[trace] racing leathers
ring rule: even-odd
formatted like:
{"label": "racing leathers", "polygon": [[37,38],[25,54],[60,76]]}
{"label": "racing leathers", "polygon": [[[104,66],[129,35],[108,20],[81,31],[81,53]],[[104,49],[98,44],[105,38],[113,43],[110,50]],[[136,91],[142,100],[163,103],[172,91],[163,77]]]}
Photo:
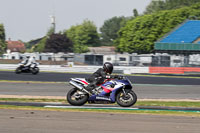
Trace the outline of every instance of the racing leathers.
{"label": "racing leathers", "polygon": [[100,68],[90,76],[87,80],[89,83],[90,84],[86,87],[86,91],[87,89],[90,93],[94,88],[96,88],[98,84],[102,84],[103,83],[105,79],[116,78],[120,77],[117,75],[110,75],[110,74],[105,72],[103,68]]}
{"label": "racing leathers", "polygon": [[24,67],[30,67],[32,63],[33,64],[37,62],[35,61],[34,57],[31,57],[27,58],[20,63],[24,65]]}

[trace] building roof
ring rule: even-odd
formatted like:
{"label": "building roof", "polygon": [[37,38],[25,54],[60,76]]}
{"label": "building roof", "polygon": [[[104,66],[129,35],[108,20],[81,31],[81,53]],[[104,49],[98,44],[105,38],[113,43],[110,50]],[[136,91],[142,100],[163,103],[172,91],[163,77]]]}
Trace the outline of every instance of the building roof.
{"label": "building roof", "polygon": [[185,53],[187,54],[194,53],[192,54],[199,53],[200,49],[200,20],[189,20],[187,21],[186,21],[182,24],[176,27],[173,31],[169,33],[160,40],[161,41],[155,42],[155,43],[154,47],[157,52],[177,53]]}
{"label": "building roof", "polygon": [[8,49],[12,52],[25,52],[26,49],[24,43],[23,43],[20,41],[13,41],[9,40],[5,42],[7,42],[7,49]]}
{"label": "building roof", "polygon": [[111,46],[102,46],[100,47],[89,47],[90,52],[94,54],[115,54],[116,52],[115,51],[115,47]]}
{"label": "building roof", "polygon": [[198,20],[189,20],[187,21],[181,25],[175,28],[175,30],[174,30],[166,36],[159,42],[164,43],[197,43],[195,42],[200,36],[200,21]]}

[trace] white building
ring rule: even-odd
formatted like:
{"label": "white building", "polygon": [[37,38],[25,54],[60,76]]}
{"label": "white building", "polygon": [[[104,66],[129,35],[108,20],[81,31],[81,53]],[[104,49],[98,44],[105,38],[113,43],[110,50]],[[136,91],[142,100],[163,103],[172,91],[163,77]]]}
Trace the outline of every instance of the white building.
{"label": "white building", "polygon": [[190,55],[189,58],[189,64],[191,64],[195,66],[196,65],[200,66],[200,54],[193,54],[195,55]]}
{"label": "white building", "polygon": [[18,60],[22,58],[20,53],[18,52],[14,52],[10,53],[8,51],[5,55],[4,53],[2,58],[5,59],[9,59]]}
{"label": "white building", "polygon": [[184,66],[184,56],[178,55],[170,55],[170,66],[173,67],[177,67]]}
{"label": "white building", "polygon": [[200,66],[200,54],[195,54],[187,56],[181,55],[159,54],[161,53],[153,54],[143,54],[139,55],[134,53],[135,54],[127,54],[129,53],[121,54],[107,54],[105,55],[101,54],[97,54],[87,53],[81,54],[67,53],[69,54],[61,53],[25,53],[11,52],[10,54],[9,50],[6,54],[3,54],[2,58],[5,59],[18,60],[22,59],[27,56],[31,56],[35,57],[36,60],[47,61],[61,61],[74,62],[78,64],[97,65],[102,65],[106,62],[110,62],[114,64],[116,66],[143,66],[141,67],[150,66],[159,66],[172,67],[193,66]]}
{"label": "white building", "polygon": [[103,58],[103,63],[107,62],[111,62],[112,64],[119,65],[129,65],[130,61],[129,58],[129,54],[115,54],[111,55],[104,55]]}

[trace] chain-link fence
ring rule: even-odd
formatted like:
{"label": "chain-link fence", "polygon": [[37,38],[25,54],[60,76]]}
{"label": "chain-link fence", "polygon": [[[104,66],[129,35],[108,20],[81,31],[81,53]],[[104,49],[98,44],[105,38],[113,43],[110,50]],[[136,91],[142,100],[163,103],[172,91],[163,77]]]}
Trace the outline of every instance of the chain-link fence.
{"label": "chain-link fence", "polygon": [[187,56],[181,55],[165,55],[167,56],[159,55],[149,55],[141,56],[143,55],[139,55],[135,56],[131,56],[129,57],[129,61],[125,63],[119,60],[115,60],[114,62],[115,62],[114,64],[118,66],[124,65],[125,66],[137,66],[144,67],[148,66],[171,67],[200,67],[200,55],[191,55]]}

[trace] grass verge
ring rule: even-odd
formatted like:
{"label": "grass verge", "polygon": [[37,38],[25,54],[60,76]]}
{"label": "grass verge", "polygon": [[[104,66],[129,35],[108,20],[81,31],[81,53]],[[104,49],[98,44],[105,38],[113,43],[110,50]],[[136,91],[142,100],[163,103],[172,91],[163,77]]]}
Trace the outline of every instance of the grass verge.
{"label": "grass verge", "polygon": [[25,110],[29,110],[34,111],[32,110],[49,111],[55,111],[72,112],[85,112],[102,113],[107,113],[128,114],[139,114],[156,115],[168,115],[172,116],[173,115],[177,116],[194,117],[200,117],[200,112],[191,112],[175,111],[171,111],[161,110],[157,111],[153,110],[118,110],[102,109],[78,109],[62,108],[48,108],[40,107],[26,106],[22,106],[6,105],[0,105],[0,109],[4,109]]}
{"label": "grass verge", "polygon": [[[151,101],[145,101],[139,100],[141,101],[137,101],[137,103],[133,106],[157,106],[170,107],[168,106],[173,107],[200,107],[200,102],[198,101],[156,101],[158,100],[154,101],[153,100]],[[0,98],[0,102],[56,102],[65,103],[65,104],[67,103],[66,99],[54,99],[38,98]]]}
{"label": "grass verge", "polygon": [[139,101],[134,105],[137,106],[157,106],[170,107],[168,106],[173,107],[200,107],[200,102],[198,101]]}
{"label": "grass verge", "polygon": [[53,99],[39,98],[0,98],[0,102],[57,102],[66,103],[68,102],[64,99]]}
{"label": "grass verge", "polygon": [[[168,115],[185,116],[189,116],[200,117],[200,112],[184,111],[186,112],[181,111],[163,110],[123,110],[117,109],[119,110],[113,109],[100,109],[102,108],[94,109],[79,109],[61,108],[47,108],[41,107],[27,106],[23,106],[5,105],[0,105],[0,109],[8,109],[27,110],[34,110],[53,111],[59,111],[72,112],[70,111],[77,112],[87,112],[106,113],[116,113],[135,114],[144,114],[163,115]],[[133,106],[152,106],[177,107],[200,107],[200,102],[196,102],[192,101],[193,102],[179,101],[139,101]],[[26,98],[0,98],[0,102],[57,102],[65,104],[68,102],[64,99],[44,99]]]}

